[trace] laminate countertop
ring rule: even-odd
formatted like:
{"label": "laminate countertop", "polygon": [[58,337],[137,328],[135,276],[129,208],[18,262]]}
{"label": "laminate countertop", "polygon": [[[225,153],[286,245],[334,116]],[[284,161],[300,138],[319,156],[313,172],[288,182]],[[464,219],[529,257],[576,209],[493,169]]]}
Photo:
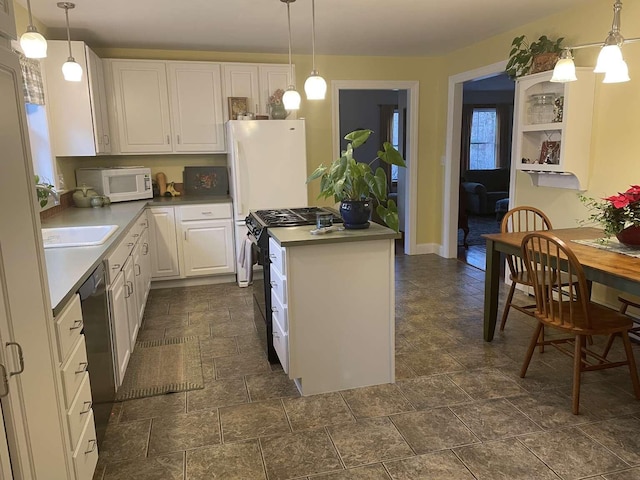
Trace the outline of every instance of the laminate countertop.
{"label": "laminate countertop", "polygon": [[145,200],[114,203],[106,207],[96,208],[81,208],[71,207],[41,222],[44,228],[55,227],[98,225],[117,225],[118,229],[104,244],[96,246],[68,247],[64,248],[48,248],[44,249],[51,305],[55,316],[103,260],[120,241],[142,211],[149,206],[177,206],[191,204],[216,203],[230,203],[231,199],[227,196],[181,196],[177,197],[161,197]]}
{"label": "laminate countertop", "polygon": [[[313,245],[334,243],[355,242],[400,238],[400,234],[386,227],[370,221],[370,227],[366,229],[346,230],[331,231],[327,233],[314,235],[309,232],[315,229],[315,225],[298,226],[292,227],[277,227],[268,229],[269,235],[282,247],[295,247],[307,245]],[[334,227],[341,225],[334,223]]]}

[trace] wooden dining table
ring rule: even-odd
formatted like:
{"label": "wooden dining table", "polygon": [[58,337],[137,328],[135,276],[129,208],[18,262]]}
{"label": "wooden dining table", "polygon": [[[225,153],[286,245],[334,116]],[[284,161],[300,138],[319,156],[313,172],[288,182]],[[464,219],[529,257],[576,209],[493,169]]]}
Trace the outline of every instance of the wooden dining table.
{"label": "wooden dining table", "polygon": [[[581,228],[557,229],[547,231],[563,240],[574,253],[584,270],[587,280],[598,283],[635,295],[640,295],[640,259],[627,255],[573,242],[573,240],[591,240],[601,238],[605,235],[601,229],[580,227]],[[490,342],[494,336],[497,316],[501,263],[503,259],[501,253],[521,256],[521,241],[528,232],[482,234],[486,241],[486,261],[484,311],[484,340]]]}

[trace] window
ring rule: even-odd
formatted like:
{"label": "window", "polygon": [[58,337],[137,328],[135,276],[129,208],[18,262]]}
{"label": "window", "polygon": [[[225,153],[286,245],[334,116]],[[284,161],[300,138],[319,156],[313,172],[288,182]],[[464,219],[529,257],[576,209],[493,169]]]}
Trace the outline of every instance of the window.
{"label": "window", "polygon": [[498,126],[498,117],[496,108],[474,108],[471,120],[471,130],[469,152],[469,169],[493,169],[498,167],[498,147],[499,143]]}
{"label": "window", "polygon": [[[391,143],[394,148],[398,149],[399,145],[399,113],[396,108],[393,113],[391,131]],[[391,165],[391,182],[398,182],[398,171],[399,167],[396,165]]]}

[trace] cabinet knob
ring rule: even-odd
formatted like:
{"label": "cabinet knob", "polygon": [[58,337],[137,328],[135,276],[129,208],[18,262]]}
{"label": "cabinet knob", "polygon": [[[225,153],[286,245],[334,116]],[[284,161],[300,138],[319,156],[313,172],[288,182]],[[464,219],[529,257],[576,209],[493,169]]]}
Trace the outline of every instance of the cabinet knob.
{"label": "cabinet knob", "polygon": [[121,264],[115,264],[110,268],[113,270],[120,270],[121,268]]}
{"label": "cabinet knob", "polygon": [[181,143],[181,139],[179,133],[177,136],[177,143],[179,144]]}
{"label": "cabinet knob", "polygon": [[167,144],[170,144],[170,135],[167,134],[166,136],[167,142]]}

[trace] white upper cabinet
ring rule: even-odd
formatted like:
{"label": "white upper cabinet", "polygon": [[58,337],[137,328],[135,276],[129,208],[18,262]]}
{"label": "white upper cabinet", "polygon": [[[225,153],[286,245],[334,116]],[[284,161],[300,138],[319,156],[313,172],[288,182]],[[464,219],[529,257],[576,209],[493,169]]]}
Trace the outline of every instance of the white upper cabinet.
{"label": "white upper cabinet", "polygon": [[120,153],[153,153],[172,152],[169,105],[167,85],[166,62],[162,62],[135,60],[110,60],[112,77],[114,115],[118,133],[119,147]]}
{"label": "white upper cabinet", "polygon": [[69,55],[67,41],[48,41],[48,56],[42,60],[44,81],[46,90],[46,105],[53,152],[55,156],[92,156],[110,153],[110,136],[109,132],[105,90],[101,59],[82,42],[78,41],[71,42],[73,56],[84,70],[81,82],[71,82],[64,80],[61,67]]}
{"label": "white upper cabinet", "polygon": [[[249,111],[259,114],[265,113],[265,107],[262,103],[259,86],[259,71],[258,66],[254,64],[232,63],[227,63],[222,65],[222,70],[224,86],[224,100],[223,104],[225,121],[229,119],[228,102],[228,97],[246,97]],[[255,110],[257,104],[259,110]]]}
{"label": "white upper cabinet", "polygon": [[4,36],[10,38],[16,38],[16,32],[13,9],[12,2],[11,0],[0,0],[0,36]]}
{"label": "white upper cabinet", "polygon": [[[222,68],[224,84],[224,119],[229,120],[228,105],[228,97],[246,97],[248,110],[256,114],[269,115],[269,97],[278,89],[285,90],[290,83],[289,76],[290,69],[288,64],[259,64],[225,63]],[[295,119],[295,112],[292,112],[287,119]]]}
{"label": "white upper cabinet", "polygon": [[174,152],[225,152],[222,99],[221,88],[221,69],[219,64],[195,62],[168,62],[167,67],[171,114],[171,123],[173,134]]}
{"label": "white upper cabinet", "polygon": [[131,60],[110,60],[113,101],[112,121],[117,127],[120,153],[212,153],[225,152],[220,65],[206,62],[174,62]]}

